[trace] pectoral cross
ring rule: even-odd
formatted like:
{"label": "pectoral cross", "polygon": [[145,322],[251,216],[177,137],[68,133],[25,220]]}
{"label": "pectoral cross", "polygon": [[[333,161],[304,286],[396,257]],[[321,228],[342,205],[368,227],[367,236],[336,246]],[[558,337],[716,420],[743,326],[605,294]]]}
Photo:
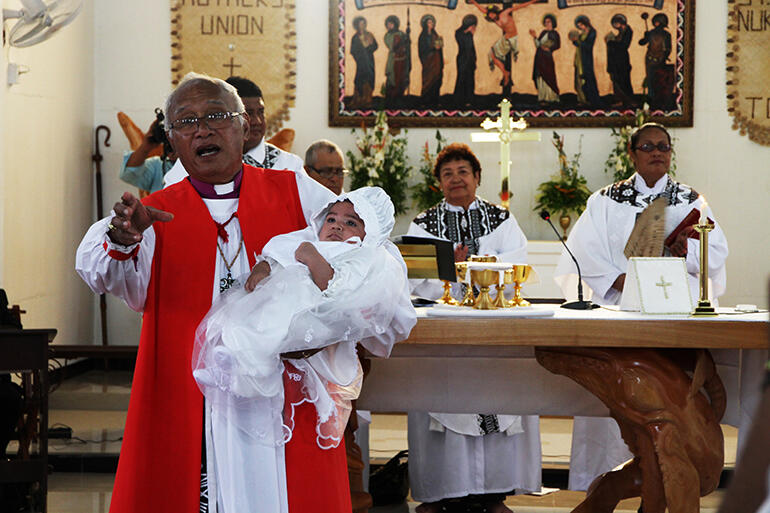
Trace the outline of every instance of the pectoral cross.
{"label": "pectoral cross", "polygon": [[667,291],[667,286],[671,286],[672,284],[671,282],[667,282],[665,281],[663,276],[661,274],[660,282],[655,285],[663,288],[664,296],[665,299],[669,299],[669,297]]}
{"label": "pectoral cross", "polygon": [[503,207],[508,209],[510,195],[509,190],[510,164],[510,143],[514,141],[541,141],[541,132],[526,132],[527,124],[523,118],[513,122],[510,115],[511,104],[507,99],[503,99],[499,105],[500,109],[500,117],[494,121],[487,117],[480,125],[484,130],[497,129],[497,132],[477,132],[471,133],[471,142],[500,142],[500,156],[501,188],[500,197]]}
{"label": "pectoral cross", "polygon": [[225,278],[221,278],[220,281],[220,293],[221,293],[227,290],[234,284],[236,280],[232,277],[232,275],[230,271],[228,271],[227,275]]}

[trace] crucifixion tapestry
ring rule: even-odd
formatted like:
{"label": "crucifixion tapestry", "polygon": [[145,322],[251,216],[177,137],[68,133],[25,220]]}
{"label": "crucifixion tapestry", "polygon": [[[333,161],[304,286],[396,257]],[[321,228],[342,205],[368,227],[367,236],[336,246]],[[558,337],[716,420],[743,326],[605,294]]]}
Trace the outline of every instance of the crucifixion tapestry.
{"label": "crucifixion tapestry", "polygon": [[621,126],[633,123],[634,111],[649,104],[653,120],[672,126],[692,126],[692,92],[694,29],[694,0],[330,0],[330,126],[356,126],[373,121],[376,110],[386,110],[390,123],[399,126],[474,126],[487,116],[496,115],[502,97],[512,102],[512,115],[525,117],[531,126]]}

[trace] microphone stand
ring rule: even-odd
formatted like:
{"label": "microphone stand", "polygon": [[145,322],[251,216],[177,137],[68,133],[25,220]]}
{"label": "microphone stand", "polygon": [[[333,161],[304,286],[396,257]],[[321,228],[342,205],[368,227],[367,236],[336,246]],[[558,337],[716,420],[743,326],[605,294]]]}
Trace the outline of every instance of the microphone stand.
{"label": "microphone stand", "polygon": [[601,306],[590,301],[584,301],[583,296],[582,281],[582,277],[578,262],[550,220],[550,214],[545,210],[540,211],[540,217],[548,223],[556,234],[558,239],[563,245],[574,262],[578,272],[578,300],[561,304],[561,308],[580,310],[589,310],[597,308]]}

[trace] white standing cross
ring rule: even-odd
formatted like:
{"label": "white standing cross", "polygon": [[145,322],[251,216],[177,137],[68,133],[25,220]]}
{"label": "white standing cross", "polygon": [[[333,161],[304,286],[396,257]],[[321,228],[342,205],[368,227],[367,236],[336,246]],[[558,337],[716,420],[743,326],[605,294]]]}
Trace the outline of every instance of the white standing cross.
{"label": "white standing cross", "polygon": [[513,122],[510,115],[511,104],[507,99],[503,99],[499,105],[500,109],[500,117],[494,121],[487,117],[480,125],[484,130],[496,129],[496,132],[471,132],[471,142],[500,142],[500,150],[501,190],[500,196],[503,208],[509,209],[510,169],[510,143],[514,141],[541,141],[541,132],[525,131],[527,124],[523,118]]}

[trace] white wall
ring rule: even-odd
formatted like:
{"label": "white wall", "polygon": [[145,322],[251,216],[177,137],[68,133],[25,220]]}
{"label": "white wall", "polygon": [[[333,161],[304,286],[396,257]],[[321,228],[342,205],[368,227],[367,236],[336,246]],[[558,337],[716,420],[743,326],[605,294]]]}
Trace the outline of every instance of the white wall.
{"label": "white wall", "polygon": [[[94,126],[101,124],[111,127],[112,135],[111,147],[104,148],[103,175],[104,216],[108,213],[123,191],[130,190],[135,193],[135,189],[119,180],[118,176],[124,151],[129,150],[128,142],[115,117],[119,111],[125,112],[145,131],[155,117],[154,109],[163,105],[171,83],[170,60],[170,19],[169,2],[154,0],[133,0],[129,2],[114,0],[99,0],[95,5],[94,28],[95,38],[98,43],[93,49],[94,65]],[[107,296],[110,345],[134,345],[138,343],[141,324],[141,316],[127,308],[123,302],[111,296]],[[99,320],[95,318],[94,333],[99,333]]]}
{"label": "white wall", "polygon": [[[26,328],[55,328],[60,331],[55,342],[71,344],[92,343],[92,295],[74,272],[74,250],[92,218],[91,206],[93,202],[91,153],[93,145],[93,9],[87,1],[78,18],[48,41],[27,49],[4,48],[0,71],[3,78],[0,135],[2,154],[0,161],[0,241],[0,286],[6,288],[11,303],[18,303],[28,312],[21,320]],[[19,84],[9,87],[5,85],[5,63],[9,61],[26,65],[31,71],[22,75]]]}
{"label": "white wall", "polygon": [[[728,261],[728,291],[721,303],[726,305],[747,302],[766,305],[768,269],[765,255],[769,249],[770,230],[763,211],[770,191],[770,175],[767,168],[770,148],[757,145],[731,129],[731,119],[726,113],[724,57],[727,11],[726,2],[697,2],[696,21],[694,127],[672,130],[677,140],[678,178],[705,195],[728,236],[732,253]],[[170,38],[168,3],[154,0],[100,0],[95,7],[94,25],[98,46],[94,51],[95,71],[94,122],[107,124],[113,131],[113,145],[105,154],[105,203],[110,206],[127,187],[117,179],[122,151],[129,147],[115,119],[117,111],[124,110],[142,127],[147,127],[153,118],[152,109],[161,105],[169,87]],[[302,155],[309,143],[318,138],[331,138],[345,150],[353,148],[355,137],[349,128],[328,128],[328,0],[297,0],[297,102],[286,125],[296,130],[295,152]],[[557,169],[557,159],[550,141],[551,129],[542,129],[543,140],[538,143],[520,143],[513,151],[513,211],[530,240],[553,239],[550,230],[533,212],[535,188]],[[609,182],[602,168],[612,145],[608,129],[559,129],[566,137],[566,148],[569,155],[577,150],[581,134],[583,148],[582,169],[593,191]],[[116,302],[110,302],[110,317],[114,343],[135,343],[138,338],[138,317]],[[498,149],[494,144],[479,144],[474,147],[485,171],[479,194],[490,199],[496,198]],[[417,166],[422,145],[428,140],[433,144],[435,129],[408,129],[409,155],[412,164]],[[470,129],[441,129],[449,140],[469,142]],[[415,211],[398,220],[396,231],[404,231]]]}

